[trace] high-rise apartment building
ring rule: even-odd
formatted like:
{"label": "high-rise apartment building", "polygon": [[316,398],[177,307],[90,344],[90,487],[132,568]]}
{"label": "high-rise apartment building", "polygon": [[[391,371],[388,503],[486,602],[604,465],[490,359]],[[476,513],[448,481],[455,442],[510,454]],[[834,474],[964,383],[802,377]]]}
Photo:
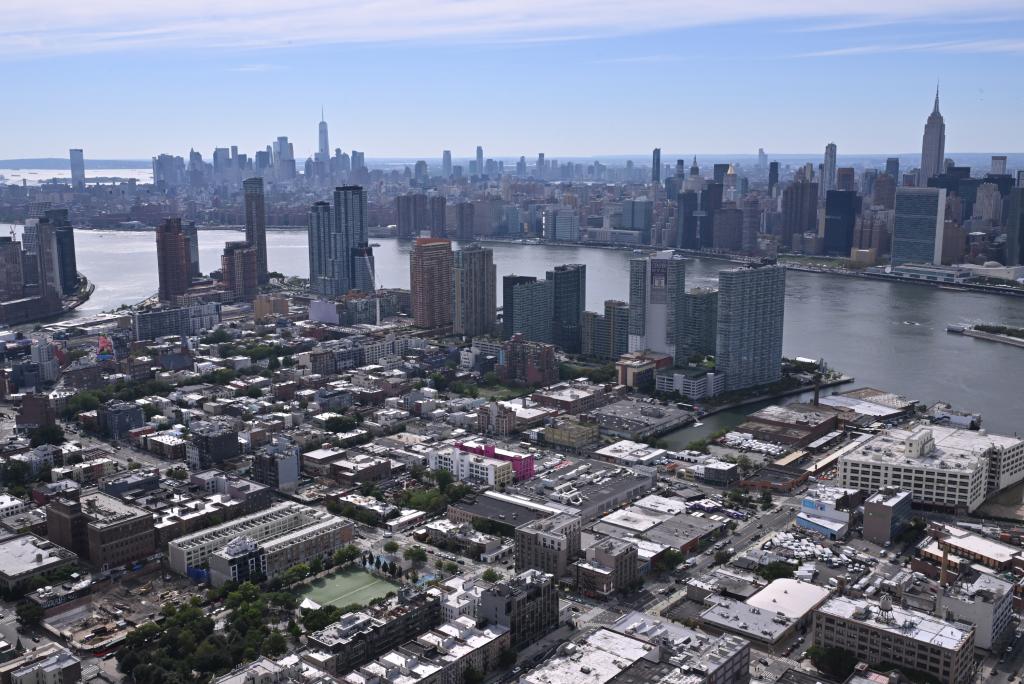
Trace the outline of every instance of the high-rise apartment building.
{"label": "high-rise apartment building", "polygon": [[1017,187],[1010,190],[1006,226],[1006,266],[1017,266],[1024,265],[1024,187]]}
{"label": "high-rise apartment building", "polygon": [[254,246],[245,241],[232,241],[226,243],[221,258],[222,283],[225,288],[232,293],[235,301],[250,301],[258,292],[258,251]]}
{"label": "high-rise apartment building", "polygon": [[[695,288],[684,294],[684,322],[682,328],[681,344],[677,346],[677,351],[680,355],[680,363],[693,356],[712,356],[716,354],[717,332],[718,291],[710,288]],[[681,345],[682,351],[678,351]]]}
{"label": "high-rise apartment building", "polygon": [[768,172],[768,190],[770,196],[775,196],[775,188],[777,187],[779,180],[779,161],[773,161],[769,163]]}
{"label": "high-rise apartment building", "polygon": [[819,190],[823,198],[828,191],[836,189],[837,179],[837,148],[835,143],[830,143],[826,145],[822,170],[822,178]]}
{"label": "high-rise apartment building", "polygon": [[945,129],[944,120],[939,110],[939,92],[937,86],[933,110],[927,119],[922,140],[921,166],[919,171],[918,186],[923,187],[927,186],[927,181],[931,178],[944,173],[945,153]]}
{"label": "high-rise apartment building", "polygon": [[416,326],[429,329],[446,328],[452,324],[452,309],[451,305],[452,287],[453,254],[449,240],[434,238],[418,238],[410,255],[410,286],[413,317]]}
{"label": "high-rise apartment building", "polygon": [[480,175],[484,175],[484,155],[482,146],[477,146],[476,149],[476,157],[475,155],[477,174]]}
{"label": "high-rise apartment building", "polygon": [[421,232],[427,229],[429,217],[428,210],[428,199],[426,195],[421,193],[400,195],[395,198],[396,212],[397,234],[400,239],[409,239],[420,237]]}
{"label": "high-rise apartment building", "polygon": [[546,279],[552,283],[552,343],[569,353],[581,353],[581,323],[586,304],[586,266],[582,264],[567,264],[558,266],[546,273]]}
{"label": "high-rise apartment building", "polygon": [[516,330],[514,312],[515,288],[519,285],[527,283],[536,282],[536,278],[532,276],[507,275],[503,277],[502,286],[502,299],[503,307],[502,328],[501,335],[503,339],[509,339]]}
{"label": "high-rise apartment building", "polygon": [[432,195],[428,197],[428,220],[427,224],[431,237],[440,238],[447,237],[446,198],[442,195]]}
{"label": "high-rise apartment building", "polygon": [[84,190],[85,186],[85,170],[83,149],[73,148],[69,150],[71,181],[73,190],[78,191]]}
{"label": "high-rise apartment building", "polygon": [[1007,162],[1008,160],[1006,155],[993,155],[991,159],[990,173],[993,175],[1005,175],[1007,172]]}
{"label": "high-rise apartment building", "polygon": [[888,210],[894,209],[897,181],[897,177],[885,173],[878,176],[875,180],[872,193],[872,205]]}
{"label": "high-rise apartment building", "polygon": [[841,191],[856,191],[856,175],[854,167],[838,167],[836,173],[836,190]]}
{"label": "high-rise apartment building", "polygon": [[473,241],[474,235],[474,205],[470,202],[460,202],[455,207],[456,228],[455,233],[456,240],[463,242]]}
{"label": "high-rise apartment building", "polygon": [[452,302],[453,310],[453,332],[457,335],[472,337],[490,335],[494,329],[496,318],[496,269],[493,259],[493,250],[483,247],[478,244],[470,244],[454,253],[454,266],[452,274],[453,292]]}
{"label": "high-rise apartment building", "polygon": [[652,173],[651,177],[652,183],[657,184],[661,182],[661,148],[654,148],[652,154]]}
{"label": "high-rise apartment building", "polygon": [[190,270],[191,272],[189,238],[182,232],[181,218],[167,218],[156,230],[159,291],[158,296],[161,301],[171,302],[177,296],[185,294],[191,283]]}
{"label": "high-rise apartment building", "polygon": [[521,334],[525,340],[537,342],[552,343],[553,325],[553,283],[549,280],[539,280],[532,278],[527,281],[517,283],[512,287],[511,298],[503,300],[503,311],[507,314],[510,310],[512,314],[510,321],[511,329],[510,334]]}
{"label": "high-rise apartment building", "polygon": [[682,257],[669,249],[651,255],[630,260],[630,282],[629,303],[630,309],[629,332],[629,351],[655,351],[675,356],[677,344],[681,337],[684,317],[685,263]]}
{"label": "high-rise apartment building", "polygon": [[330,203],[322,201],[314,204],[309,211],[308,220],[309,285],[313,292],[327,296],[344,294],[334,274],[336,265],[344,262],[343,255],[335,251],[334,225]]}
{"label": "high-rise apartment building", "polygon": [[891,264],[896,265],[908,263],[927,264],[941,264],[945,216],[946,192],[945,188],[910,188],[902,187],[897,190],[895,198],[895,210],[891,254]]}
{"label": "high-rise apartment building", "polygon": [[529,569],[516,576],[484,588],[480,593],[477,619],[487,623],[506,626],[510,629],[510,644],[513,649],[520,649],[536,642],[558,626],[558,590],[553,576],[534,569]]}
{"label": "high-rise apartment building", "polygon": [[604,315],[587,311],[583,314],[581,338],[581,354],[607,361],[616,360],[629,351],[629,306],[625,301],[607,300],[604,305]]}
{"label": "high-rise apartment building", "polygon": [[21,244],[9,236],[0,236],[0,302],[22,298],[24,294],[24,281]]}
{"label": "high-rise apartment building", "polygon": [[785,289],[785,267],[776,265],[762,265],[723,271],[719,274],[716,353],[716,370],[726,375],[726,390],[733,390],[775,382],[781,379],[781,374]]}
{"label": "high-rise apartment building", "polygon": [[333,267],[333,276],[339,295],[356,287],[355,260],[358,255],[355,249],[368,246],[367,220],[367,197],[365,189],[360,186],[350,185],[336,188],[333,195],[333,211],[332,253],[336,260]]}
{"label": "high-rise apartment building", "polygon": [[260,176],[243,180],[243,189],[245,209],[245,220],[246,242],[256,249],[257,267],[257,279],[259,284],[265,284],[268,280],[268,266],[266,240],[266,215],[263,180]]}

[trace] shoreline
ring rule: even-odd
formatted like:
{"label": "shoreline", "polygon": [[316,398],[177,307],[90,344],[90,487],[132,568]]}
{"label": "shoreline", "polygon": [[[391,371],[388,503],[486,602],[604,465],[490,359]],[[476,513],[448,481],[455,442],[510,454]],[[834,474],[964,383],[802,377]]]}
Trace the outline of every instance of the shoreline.
{"label": "shoreline", "polygon": [[[714,407],[713,409],[702,414],[702,418],[748,405],[801,394],[808,392],[813,392],[815,388],[811,386],[798,387],[758,396]],[[844,375],[839,378],[818,384],[818,389],[825,389],[855,382],[855,377]]]}

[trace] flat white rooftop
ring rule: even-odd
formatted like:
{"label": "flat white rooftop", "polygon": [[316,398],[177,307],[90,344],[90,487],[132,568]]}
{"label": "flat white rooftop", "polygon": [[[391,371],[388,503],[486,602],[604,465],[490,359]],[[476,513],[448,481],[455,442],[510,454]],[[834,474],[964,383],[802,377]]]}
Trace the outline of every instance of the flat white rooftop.
{"label": "flat white rooftop", "polygon": [[974,626],[945,621],[923,612],[894,605],[891,612],[891,620],[885,621],[882,616],[877,602],[841,597],[834,597],[823,604],[819,609],[824,614],[855,621],[892,634],[941,647],[950,650],[957,650],[970,638],[974,631]]}
{"label": "flat white rooftop", "polygon": [[746,604],[766,611],[779,612],[795,620],[801,619],[828,598],[830,591],[823,587],[804,581],[788,578],[781,578],[775,580],[763,589],[749,598]]}

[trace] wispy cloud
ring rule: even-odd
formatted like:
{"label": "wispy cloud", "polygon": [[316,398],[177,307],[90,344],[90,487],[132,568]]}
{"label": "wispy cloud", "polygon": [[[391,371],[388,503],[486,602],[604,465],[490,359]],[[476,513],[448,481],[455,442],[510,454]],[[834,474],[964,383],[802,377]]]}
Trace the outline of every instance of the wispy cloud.
{"label": "wispy cloud", "polygon": [[230,67],[226,71],[241,73],[263,73],[282,70],[283,66],[272,64],[266,64],[259,63],[255,64],[246,64]]}
{"label": "wispy cloud", "polygon": [[[345,0],[176,0],[172,3],[134,0],[4,0],[3,27],[0,31],[0,57],[28,57],[103,51],[200,47],[230,50],[342,43],[437,41],[523,42],[578,39],[731,23],[765,21],[818,22],[852,26],[879,25],[914,21],[967,20],[1006,15],[1006,0],[862,0],[856,4],[843,0],[687,0],[559,0]],[[1013,16],[1024,16],[1024,7]]]}
{"label": "wispy cloud", "polygon": [[680,55],[668,54],[652,54],[648,55],[625,56],[608,58],[594,60],[590,63],[597,64],[645,64],[675,62],[681,59]]}
{"label": "wispy cloud", "polygon": [[1019,54],[1024,53],[1024,40],[1006,39],[992,39],[994,40],[945,41],[910,43],[880,43],[852,46],[792,55],[797,58],[820,58],[858,56],[873,54],[924,52],[941,53]]}

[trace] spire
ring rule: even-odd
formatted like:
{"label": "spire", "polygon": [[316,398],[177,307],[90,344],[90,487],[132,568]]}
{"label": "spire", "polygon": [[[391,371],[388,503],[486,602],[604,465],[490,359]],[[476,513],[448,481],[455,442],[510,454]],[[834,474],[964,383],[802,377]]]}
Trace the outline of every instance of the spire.
{"label": "spire", "polygon": [[321,122],[325,121],[324,120],[324,108],[322,105],[321,110]]}
{"label": "spire", "polygon": [[939,107],[939,83],[937,80],[936,92],[933,111],[934,114],[940,114]]}

